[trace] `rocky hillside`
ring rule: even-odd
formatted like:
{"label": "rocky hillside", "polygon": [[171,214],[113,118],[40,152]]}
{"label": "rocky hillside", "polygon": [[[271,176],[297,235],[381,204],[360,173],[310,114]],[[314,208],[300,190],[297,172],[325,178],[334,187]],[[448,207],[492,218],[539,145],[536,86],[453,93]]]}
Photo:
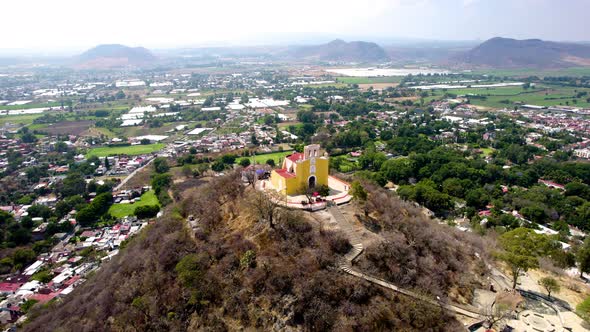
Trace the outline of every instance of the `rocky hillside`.
{"label": "rocky hillside", "polygon": [[[99,271],[60,303],[34,307],[24,331],[180,331],[211,330],[348,331],[352,330],[459,331],[463,326],[451,315],[434,306],[400,295],[345,274],[337,268],[339,257],[350,249],[350,245],[342,233],[328,230],[308,214],[276,207],[250,188],[244,189],[237,176],[226,176],[174,194],[179,202],[154,224],[130,241],[113,260],[104,264]],[[385,200],[385,207],[367,206],[367,211],[374,217],[384,212],[397,216],[409,216],[382,219],[384,223],[398,222],[397,226],[389,226],[382,228],[404,247],[403,256],[386,258],[390,269],[401,263],[426,264],[426,268],[412,269],[407,286],[433,294],[452,288],[470,279],[473,257],[464,254],[471,250],[468,243],[463,249],[452,236],[444,235],[445,229],[419,216],[420,211],[381,191],[368,194]],[[426,285],[424,280],[437,276],[436,285]],[[413,242],[431,245],[424,251]],[[409,268],[387,272],[394,273],[407,273]],[[438,263],[450,259],[454,260],[448,264]],[[405,237],[393,235],[402,231]],[[436,235],[431,239],[422,234]],[[411,227],[417,221],[421,227]]]}
{"label": "rocky hillside", "polygon": [[473,49],[457,56],[453,60],[453,62],[467,66],[501,68],[553,68],[577,66],[590,66],[590,45],[545,41],[537,39],[521,40],[497,37],[486,41]]}

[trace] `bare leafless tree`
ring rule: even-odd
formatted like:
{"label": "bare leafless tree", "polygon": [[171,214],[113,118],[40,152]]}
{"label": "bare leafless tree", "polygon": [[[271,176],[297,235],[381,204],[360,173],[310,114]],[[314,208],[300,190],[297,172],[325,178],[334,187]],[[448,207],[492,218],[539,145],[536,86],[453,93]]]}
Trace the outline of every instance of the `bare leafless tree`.
{"label": "bare leafless tree", "polygon": [[253,186],[255,183],[257,178],[256,171],[253,167],[249,169],[244,169],[242,172],[242,176],[247,182],[249,186]]}
{"label": "bare leafless tree", "polygon": [[260,219],[268,223],[271,228],[274,228],[274,223],[276,219],[278,213],[281,207],[277,200],[272,199],[266,194],[262,192],[257,191],[253,191],[249,200],[250,205]]}
{"label": "bare leafless tree", "polygon": [[504,326],[506,320],[511,316],[513,311],[509,305],[502,303],[493,303],[490,307],[485,310],[484,314],[486,318],[486,323],[489,328],[498,328],[500,331]]}

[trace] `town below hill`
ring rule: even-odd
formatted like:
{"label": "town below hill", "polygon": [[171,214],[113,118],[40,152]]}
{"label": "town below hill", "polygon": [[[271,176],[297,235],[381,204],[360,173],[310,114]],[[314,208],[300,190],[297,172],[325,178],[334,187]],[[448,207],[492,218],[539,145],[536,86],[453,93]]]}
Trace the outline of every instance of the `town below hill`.
{"label": "town below hill", "polygon": [[[112,46],[90,52],[90,58],[129,58],[133,52],[154,64],[149,68],[127,64],[115,70],[73,69],[64,71],[59,65],[45,67],[1,67],[0,76],[0,322],[3,327],[27,330],[202,330],[215,328],[269,330],[422,330],[458,331],[532,327],[583,330],[590,320],[590,290],[586,281],[590,266],[590,72],[587,68],[540,64],[542,68],[471,68],[393,63],[377,45],[336,41],[321,47],[303,48],[300,60],[287,58],[285,47],[268,57],[246,52],[224,56],[187,56],[177,61],[156,52]],[[341,50],[352,57],[379,54],[374,63],[344,57],[332,62],[321,57],[341,57],[330,49]]]}

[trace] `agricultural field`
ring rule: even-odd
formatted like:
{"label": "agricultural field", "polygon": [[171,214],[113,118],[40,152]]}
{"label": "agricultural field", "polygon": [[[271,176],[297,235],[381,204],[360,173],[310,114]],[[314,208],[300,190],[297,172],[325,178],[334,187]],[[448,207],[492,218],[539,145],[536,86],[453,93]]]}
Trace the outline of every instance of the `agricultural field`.
{"label": "agricultural field", "polygon": [[117,136],[117,134],[107,128],[101,127],[92,127],[88,129],[87,135],[90,136],[97,137],[104,136],[108,138],[113,138]]}
{"label": "agricultural field", "polygon": [[34,120],[42,116],[42,114],[27,114],[25,115],[14,115],[0,116],[0,126],[3,126],[8,123],[15,124],[23,125],[27,125],[32,124]]}
{"label": "agricultural field", "polygon": [[95,156],[99,157],[103,157],[115,155],[127,155],[131,156],[136,155],[147,154],[159,151],[165,147],[165,144],[161,143],[155,143],[157,144],[141,145],[120,146],[112,147],[104,147],[94,148],[89,150],[86,155],[88,157]]}
{"label": "agricultural field", "polygon": [[485,74],[497,76],[518,77],[525,77],[532,76],[545,77],[568,76],[586,76],[590,75],[590,67],[572,67],[570,68],[564,68],[552,70],[548,69],[544,70],[540,69],[529,68],[517,69],[497,69],[475,70],[470,73],[477,74]]}
{"label": "agricultural field", "polygon": [[388,88],[393,88],[399,85],[399,83],[373,83],[369,84],[360,84],[358,85],[360,89],[364,91],[368,91],[371,87],[372,88],[376,90],[384,90]]}
{"label": "agricultural field", "polygon": [[[540,85],[533,89],[525,89],[521,87],[476,88],[454,89],[448,89],[446,92],[442,90],[433,90],[425,100],[437,99],[448,93],[459,95],[476,95],[486,97],[482,99],[470,97],[470,102],[475,105],[487,107],[500,108],[511,107],[518,103],[530,104],[544,106],[548,106],[565,105],[583,107],[589,107],[590,89],[586,88],[581,88],[567,87],[556,85]],[[585,95],[578,97],[577,94],[586,92]]]}
{"label": "agricultural field", "polygon": [[110,129],[111,132],[117,135],[128,137],[140,136],[147,135],[170,135],[171,133],[166,132],[172,130],[178,125],[187,124],[186,122],[169,122],[171,123],[166,123],[160,127],[154,128],[147,127],[141,126],[136,126],[122,127]]}
{"label": "agricultural field", "polygon": [[61,102],[48,102],[44,103],[31,103],[19,105],[8,105],[0,106],[0,109],[5,110],[19,110],[35,108],[57,107],[61,106]]}
{"label": "agricultural field", "polygon": [[29,129],[33,130],[37,130],[52,135],[74,135],[78,136],[95,124],[94,121],[88,120],[82,120],[80,121],[63,121],[58,123],[52,124],[35,124],[30,126]]}
{"label": "agricultural field", "polygon": [[290,151],[277,152],[252,156],[246,158],[250,159],[251,163],[262,164],[266,163],[267,160],[272,159],[274,160],[275,164],[275,165],[280,166],[280,164],[285,157],[293,153],[293,150],[288,150]]}
{"label": "agricultural field", "polygon": [[347,83],[346,83],[338,81],[335,83],[329,83],[319,84],[307,85],[304,87],[313,88],[311,89],[320,88],[332,87],[335,88],[343,88],[347,86]]}
{"label": "agricultural field", "polygon": [[117,218],[121,218],[126,216],[130,216],[134,215],[135,209],[140,206],[153,205],[159,205],[158,199],[153,190],[151,190],[144,193],[141,197],[140,201],[136,202],[132,204],[114,204],[110,207],[109,212],[111,215]]}

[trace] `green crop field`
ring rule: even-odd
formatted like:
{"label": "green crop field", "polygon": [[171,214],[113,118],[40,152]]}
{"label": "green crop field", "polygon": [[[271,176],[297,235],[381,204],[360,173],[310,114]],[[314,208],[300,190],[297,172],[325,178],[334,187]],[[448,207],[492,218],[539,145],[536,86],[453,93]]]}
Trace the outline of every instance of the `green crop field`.
{"label": "green crop field", "polygon": [[157,144],[141,145],[124,146],[110,147],[104,147],[94,148],[88,151],[86,155],[88,157],[95,156],[100,157],[104,157],[114,155],[134,155],[147,154],[158,151],[165,147],[165,144],[161,143],[155,143]]}
{"label": "green crop field", "polygon": [[485,74],[497,76],[520,77],[536,76],[541,77],[572,76],[586,76],[590,75],[590,67],[573,67],[569,68],[564,68],[551,70],[545,69],[523,68],[525,69],[499,69],[479,70],[475,70],[471,72],[474,74]]}
{"label": "green crop field", "polygon": [[27,126],[31,131],[38,130],[42,130],[46,128],[47,128],[48,125],[46,124],[32,124],[28,126]]}
{"label": "green crop field", "polygon": [[306,85],[305,87],[311,88],[313,89],[330,87],[337,88],[343,88],[347,86],[347,84],[342,82],[337,82],[335,83],[326,83],[322,84]]}
{"label": "green crop field", "polygon": [[[266,163],[267,160],[272,159],[275,161],[275,166],[280,166],[280,163],[285,157],[286,156],[291,154],[295,151],[291,150],[288,150],[290,151],[277,152],[252,156],[246,158],[250,159],[251,163],[262,164]],[[237,160],[238,164],[241,159]]]}
{"label": "green crop field", "polygon": [[25,115],[12,115],[0,116],[0,125],[3,125],[7,123],[11,123],[15,124],[26,125],[30,124],[36,119],[42,116],[42,114],[27,114]]}
{"label": "green crop field", "polygon": [[10,105],[0,106],[0,109],[7,110],[19,110],[35,108],[54,107],[62,106],[60,102],[48,102],[46,103],[31,103],[20,105]]}
{"label": "green crop field", "polygon": [[[544,106],[550,106],[565,105],[583,107],[589,107],[590,89],[586,88],[579,88],[542,84],[533,89],[526,90],[520,87],[476,88],[454,89],[448,89],[446,92],[442,90],[436,90],[430,91],[430,95],[424,99],[428,100],[440,98],[446,93],[469,96],[472,95],[484,96],[486,99],[470,98],[470,102],[475,105],[497,108],[511,107],[518,103],[530,104]],[[576,96],[579,92],[585,92],[588,94],[577,98]]]}
{"label": "green crop field", "polygon": [[141,196],[141,200],[132,204],[114,204],[110,207],[109,212],[111,215],[117,218],[121,218],[126,216],[130,216],[134,215],[135,208],[140,206],[151,205],[159,205],[158,199],[152,189]]}

